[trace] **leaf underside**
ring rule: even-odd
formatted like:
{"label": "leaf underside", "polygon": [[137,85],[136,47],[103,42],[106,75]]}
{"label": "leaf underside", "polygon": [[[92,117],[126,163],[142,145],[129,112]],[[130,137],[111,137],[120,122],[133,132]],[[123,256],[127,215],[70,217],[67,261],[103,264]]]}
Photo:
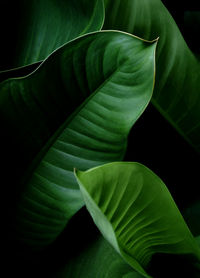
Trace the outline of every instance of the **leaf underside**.
{"label": "leaf underside", "polygon": [[200,256],[200,251],[193,237],[170,194],[167,188],[164,184],[154,173],[144,166],[138,163],[124,162],[114,162],[109,164],[97,167],[84,172],[80,171],[76,172],[77,179],[87,207],[95,223],[103,235],[115,249],[133,268],[146,277],[150,277],[145,270],[150,262],[153,254],[158,253],[181,254],[192,256],[199,262]]}

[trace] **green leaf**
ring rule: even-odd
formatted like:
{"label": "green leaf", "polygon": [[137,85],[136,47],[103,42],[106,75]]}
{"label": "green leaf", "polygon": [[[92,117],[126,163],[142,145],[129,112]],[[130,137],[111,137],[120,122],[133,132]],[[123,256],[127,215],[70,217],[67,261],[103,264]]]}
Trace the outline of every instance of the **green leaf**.
{"label": "green leaf", "polygon": [[138,163],[124,162],[115,162],[91,169],[85,172],[77,171],[76,176],[87,207],[95,223],[103,235],[115,249],[133,268],[146,277],[150,277],[145,271],[154,253],[187,254],[194,256],[196,260],[200,260],[200,251],[191,233],[183,219],[167,188],[157,175],[144,166]]}
{"label": "green leaf", "polygon": [[200,236],[198,236],[194,239],[196,239],[196,241],[199,246],[200,249]]}
{"label": "green leaf", "polygon": [[[121,160],[126,152],[127,137],[131,127],[143,112],[151,98],[154,84],[156,41],[148,42],[133,36],[120,32],[106,31],[86,35],[65,45],[48,58],[36,71],[26,77],[6,80],[0,86],[0,110],[3,122],[2,126],[3,134],[10,133],[2,144],[11,151],[13,160],[8,159],[7,167],[17,185],[21,184],[22,195],[19,202],[18,230],[20,239],[36,248],[42,247],[52,242],[63,229],[69,219],[83,204],[82,196],[73,173],[73,166],[83,170],[108,162]],[[6,175],[7,184],[12,184],[9,180],[10,176]],[[16,163],[12,162],[16,157]]]}
{"label": "green leaf", "polygon": [[8,70],[0,71],[0,82],[2,82],[6,80],[7,79],[11,78],[22,77],[27,75],[30,74],[37,69],[37,68],[41,63],[42,62],[37,62],[35,63],[21,67]]}
{"label": "green leaf", "polygon": [[[22,0],[17,1],[16,14],[14,14],[14,18],[10,18],[11,23],[12,24],[7,27],[4,23],[4,28],[8,27],[8,32],[11,25],[13,28],[10,35],[11,39],[5,40],[7,44],[11,43],[15,46],[11,53],[14,60],[10,61],[9,67],[17,67],[26,65],[40,61],[44,59],[56,49],[65,43],[81,35],[91,32],[100,30],[104,20],[104,6],[102,0],[70,0],[65,1],[61,0],[33,0],[27,1]],[[5,18],[10,16],[10,4],[7,11],[5,10]],[[17,40],[13,41],[12,36]]]}
{"label": "green leaf", "polygon": [[99,237],[98,239],[88,246],[88,248],[82,251],[79,255],[72,259],[68,261],[65,267],[56,274],[55,278],[65,278],[69,277],[78,278],[96,278],[94,277],[103,278],[107,277],[122,278],[141,278],[143,277],[132,269],[121,257],[103,237]]}
{"label": "green leaf", "polygon": [[200,64],[188,47],[183,38],[175,22],[160,0],[116,0],[115,3],[110,0],[105,1],[106,9],[106,13],[104,29],[115,29],[125,31],[150,40],[156,37],[160,36],[156,58],[157,66],[157,70],[154,94],[152,102],[161,113],[194,148],[199,152],[200,150],[200,96],[199,91],[200,69]]}

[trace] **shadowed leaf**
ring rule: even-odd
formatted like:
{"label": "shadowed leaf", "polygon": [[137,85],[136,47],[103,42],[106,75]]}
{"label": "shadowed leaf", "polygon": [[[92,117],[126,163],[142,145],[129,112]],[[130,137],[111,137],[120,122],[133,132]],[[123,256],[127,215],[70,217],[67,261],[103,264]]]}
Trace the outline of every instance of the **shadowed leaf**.
{"label": "shadowed leaf", "polygon": [[[10,56],[6,58],[3,50],[2,52],[2,60],[7,63],[6,68],[11,68],[23,66],[43,60],[56,49],[65,43],[81,35],[91,32],[100,30],[104,20],[104,8],[102,0],[65,0],[31,0],[27,1],[23,0],[18,0],[16,4],[14,2],[11,11],[10,4],[1,9],[4,14],[4,20],[9,18],[9,24],[3,24],[5,35],[5,48],[6,54],[10,48]],[[3,67],[2,62],[0,67]]]}

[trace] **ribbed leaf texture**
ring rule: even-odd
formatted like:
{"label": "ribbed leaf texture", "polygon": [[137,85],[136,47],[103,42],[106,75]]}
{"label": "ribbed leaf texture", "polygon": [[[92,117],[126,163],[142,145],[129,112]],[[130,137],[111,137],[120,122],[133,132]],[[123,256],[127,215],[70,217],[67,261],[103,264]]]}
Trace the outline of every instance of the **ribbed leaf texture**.
{"label": "ribbed leaf texture", "polygon": [[[15,3],[11,3],[2,5],[2,12],[4,12],[3,33],[4,45],[5,49],[1,54],[1,70],[23,66],[43,60],[56,49],[69,41],[81,35],[91,32],[100,30],[104,21],[104,9],[103,0],[65,0],[67,1],[59,0],[19,0]],[[8,53],[10,49],[10,55],[5,57],[5,52]],[[8,23],[5,25],[5,19],[8,19]]]}
{"label": "ribbed leaf texture", "polygon": [[[63,229],[71,216],[84,204],[73,173],[73,166],[83,170],[108,162],[121,160],[126,150],[128,134],[132,126],[145,109],[151,98],[154,83],[155,65],[155,55],[156,41],[148,42],[125,33],[109,31],[111,32],[98,32],[81,37],[65,45],[48,58],[35,72],[24,78],[10,79],[2,83],[0,87],[0,110],[3,116],[6,133],[9,129],[15,134],[15,138],[9,138],[11,143],[4,142],[9,147],[14,140],[16,151],[23,149],[13,166],[19,177],[19,184],[16,179],[17,191],[22,183],[18,213],[18,230],[20,239],[36,248],[42,247],[52,242]],[[12,165],[9,160],[8,168],[12,170]]]}
{"label": "ribbed leaf texture", "polygon": [[114,2],[111,0],[105,0],[106,13],[104,29],[115,29],[125,31],[149,40],[159,37],[159,43],[156,58],[157,68],[155,88],[152,102],[161,113],[196,150],[200,153],[200,93],[199,89],[200,71],[200,63],[190,50],[184,40],[175,22],[163,4],[161,0],[117,0]]}
{"label": "ribbed leaf texture", "polygon": [[103,235],[115,249],[133,268],[146,277],[151,277],[145,272],[154,253],[162,253],[192,255],[198,263],[200,259],[200,250],[196,242],[174,202],[167,188],[161,180],[150,170],[144,166],[138,163],[128,162],[116,162],[97,167],[84,172],[78,171],[76,173],[77,179],[87,207],[95,223]]}

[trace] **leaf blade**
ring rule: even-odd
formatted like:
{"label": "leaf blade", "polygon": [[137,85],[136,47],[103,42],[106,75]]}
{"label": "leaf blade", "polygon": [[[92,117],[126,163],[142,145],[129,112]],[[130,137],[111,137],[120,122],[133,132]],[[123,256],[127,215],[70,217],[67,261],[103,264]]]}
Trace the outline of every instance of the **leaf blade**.
{"label": "leaf blade", "polygon": [[[46,245],[53,241],[66,224],[69,218],[84,204],[73,173],[73,167],[85,169],[111,161],[122,159],[125,152],[129,130],[143,112],[151,98],[154,83],[155,65],[155,55],[156,41],[148,42],[121,32],[106,31],[85,35],[67,44],[52,55],[33,73],[26,77],[8,80],[1,83],[1,89],[0,100],[1,112],[5,118],[6,128],[16,126],[17,130],[14,143],[15,149],[24,150],[17,157],[21,159],[13,167],[18,175],[17,186],[21,185],[21,191],[19,194],[18,227],[19,239],[34,246]],[[39,210],[47,218],[46,222],[49,226],[49,231],[42,224],[38,214]],[[52,217],[57,219],[57,229],[52,228]],[[21,146],[16,148],[16,142]]]}
{"label": "leaf blade", "polygon": [[123,277],[138,278],[143,277],[131,269],[113,249],[102,237],[100,237],[91,244],[87,250],[82,251],[75,259],[71,259],[65,267],[56,274],[56,278],[73,277],[81,277],[85,278],[94,277],[109,277],[119,277],[119,278]]}
{"label": "leaf blade", "polygon": [[114,6],[111,0],[105,1],[106,15],[104,29],[116,29],[128,32],[150,40],[156,37],[160,37],[156,56],[157,66],[156,83],[152,103],[158,110],[183,137],[188,142],[192,145],[198,153],[200,150],[200,137],[199,139],[200,130],[199,121],[200,117],[199,113],[200,109],[199,87],[200,69],[199,62],[190,50],[184,40],[175,22],[165,7],[160,0],[143,1],[133,0],[127,0],[125,4],[124,1],[117,0]]}
{"label": "leaf blade", "polygon": [[[10,6],[7,11],[5,6],[5,14],[11,21],[10,26],[14,27],[14,32],[8,29],[4,30],[10,34],[11,31],[14,38],[8,37],[7,44],[15,45],[15,54],[12,48],[12,58],[6,57],[7,61],[5,63],[7,68],[13,68],[27,65],[44,60],[47,56],[65,43],[81,35],[91,32],[100,30],[104,20],[104,8],[102,0],[96,0],[88,1],[82,0],[78,2],[73,0],[71,1],[51,1],[47,0],[39,1],[32,0],[28,2],[22,0],[17,2],[17,5],[13,7],[13,14],[10,19]],[[10,45],[6,45],[5,50],[10,49]],[[5,58],[3,52],[3,61]],[[9,36],[5,34],[6,38]]]}
{"label": "leaf blade", "polygon": [[94,168],[84,172],[80,171],[76,171],[76,176],[87,207],[95,223],[103,235],[111,244],[115,249],[133,268],[146,277],[150,276],[145,272],[153,254],[158,253],[184,254],[193,255],[199,262],[200,255],[200,251],[192,235],[184,221],[164,183],[152,172],[144,166],[138,163],[134,163],[116,162]]}

